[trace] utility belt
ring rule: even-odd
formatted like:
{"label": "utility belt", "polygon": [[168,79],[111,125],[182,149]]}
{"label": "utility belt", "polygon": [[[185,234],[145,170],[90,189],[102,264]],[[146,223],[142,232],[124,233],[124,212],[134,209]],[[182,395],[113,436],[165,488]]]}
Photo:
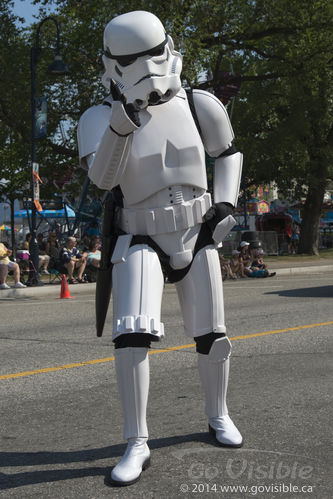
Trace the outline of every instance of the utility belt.
{"label": "utility belt", "polygon": [[137,235],[155,235],[175,232],[185,230],[198,224],[203,222],[203,217],[211,206],[211,197],[209,193],[206,193],[201,196],[192,200],[177,204],[151,209],[139,209],[121,208],[119,226],[126,233]]}
{"label": "utility belt", "polygon": [[129,248],[135,245],[147,245],[156,252],[159,259],[164,276],[171,283],[177,282],[184,278],[190,269],[195,256],[200,250],[208,245],[214,245],[214,241],[212,237],[211,229],[209,228],[207,223],[202,223],[200,229],[193,252],[191,250],[191,262],[183,268],[179,269],[174,269],[170,264],[170,255],[167,255],[153,239],[148,235],[139,235],[125,234],[119,235],[112,257],[112,263],[119,263],[126,260],[127,253]]}

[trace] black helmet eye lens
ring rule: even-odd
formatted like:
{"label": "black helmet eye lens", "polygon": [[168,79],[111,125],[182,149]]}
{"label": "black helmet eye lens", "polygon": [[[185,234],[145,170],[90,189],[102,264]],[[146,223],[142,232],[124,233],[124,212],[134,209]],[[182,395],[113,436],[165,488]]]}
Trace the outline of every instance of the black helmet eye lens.
{"label": "black helmet eye lens", "polygon": [[151,49],[139,53],[121,56],[113,55],[108,47],[105,49],[104,54],[107,58],[114,59],[117,61],[120,66],[125,67],[135,62],[138,58],[146,55],[153,56],[160,56],[164,54],[165,46],[168,40],[167,35],[163,42],[157,46]]}
{"label": "black helmet eye lens", "polygon": [[123,67],[125,67],[135,62],[137,58],[138,57],[128,56],[130,57],[124,56],[126,57],[117,57],[116,59],[119,64]]}
{"label": "black helmet eye lens", "polygon": [[149,55],[152,56],[160,56],[164,54],[164,45],[163,47],[159,47],[149,52]]}

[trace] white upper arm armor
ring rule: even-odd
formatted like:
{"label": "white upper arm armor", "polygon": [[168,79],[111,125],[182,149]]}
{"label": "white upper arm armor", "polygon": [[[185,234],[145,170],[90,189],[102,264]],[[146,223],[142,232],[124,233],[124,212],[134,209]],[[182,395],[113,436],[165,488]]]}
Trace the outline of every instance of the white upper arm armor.
{"label": "white upper arm armor", "polygon": [[234,135],[227,111],[223,105],[214,95],[202,90],[193,90],[193,98],[195,107],[202,134],[202,138],[204,146],[209,155],[216,158],[215,162],[214,185],[214,202],[227,202],[235,206],[237,205],[241,178],[243,154],[237,152],[230,155],[218,157],[230,147],[234,137]]}
{"label": "white upper arm armor", "polygon": [[79,155],[81,165],[87,168],[88,164],[87,160],[90,155],[96,152],[106,129],[109,125],[110,111],[110,107],[106,105],[98,105],[90,108],[84,112],[79,121],[77,132]]}
{"label": "white upper arm armor", "polygon": [[234,135],[228,114],[222,103],[212,94],[204,90],[194,89],[193,92],[193,98],[195,109],[202,133],[202,139],[205,149],[210,156],[217,157],[222,153],[229,148],[234,138]]}

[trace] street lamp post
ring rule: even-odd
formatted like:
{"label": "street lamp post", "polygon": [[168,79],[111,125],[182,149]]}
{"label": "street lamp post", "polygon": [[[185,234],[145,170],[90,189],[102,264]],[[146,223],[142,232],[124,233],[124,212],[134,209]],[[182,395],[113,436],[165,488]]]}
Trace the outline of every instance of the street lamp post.
{"label": "street lamp post", "polygon": [[59,25],[57,21],[54,17],[46,17],[37,27],[35,42],[35,46],[31,47],[30,59],[31,75],[31,213],[30,226],[31,238],[29,246],[31,264],[30,265],[30,276],[27,284],[34,286],[42,285],[39,274],[39,250],[37,240],[37,214],[35,190],[35,183],[38,182],[35,172],[36,166],[36,77],[36,72],[41,50],[39,42],[39,37],[41,28],[47,20],[55,23],[57,31],[56,50],[55,59],[48,68],[48,72],[55,75],[64,75],[69,73],[68,67],[64,63],[60,54],[60,38]]}

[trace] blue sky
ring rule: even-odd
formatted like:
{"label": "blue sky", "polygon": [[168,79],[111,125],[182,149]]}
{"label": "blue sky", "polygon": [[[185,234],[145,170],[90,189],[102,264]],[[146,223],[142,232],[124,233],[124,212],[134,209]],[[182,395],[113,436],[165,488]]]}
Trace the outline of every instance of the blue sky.
{"label": "blue sky", "polygon": [[14,6],[13,10],[15,14],[26,19],[22,26],[28,26],[34,22],[36,21],[33,17],[34,14],[38,14],[38,10],[39,10],[38,6],[34,5],[33,6],[32,0],[14,0]]}
{"label": "blue sky", "polygon": [[21,16],[19,17],[24,17],[25,21],[24,25],[30,25],[33,21],[34,23],[33,14],[37,14],[38,10],[38,7],[32,4],[32,1],[28,0],[20,1],[22,0],[15,0],[14,3],[14,9],[13,9],[15,14]]}

